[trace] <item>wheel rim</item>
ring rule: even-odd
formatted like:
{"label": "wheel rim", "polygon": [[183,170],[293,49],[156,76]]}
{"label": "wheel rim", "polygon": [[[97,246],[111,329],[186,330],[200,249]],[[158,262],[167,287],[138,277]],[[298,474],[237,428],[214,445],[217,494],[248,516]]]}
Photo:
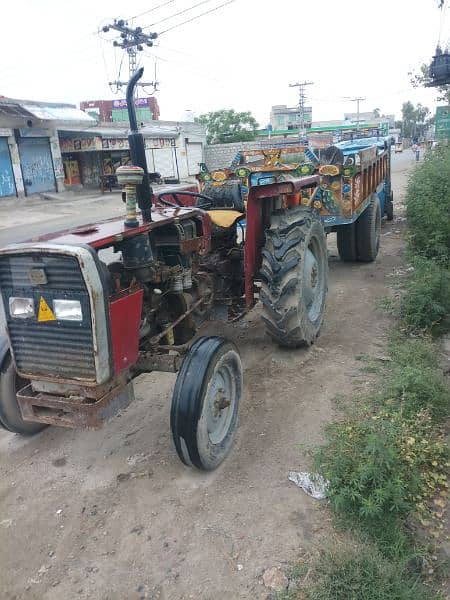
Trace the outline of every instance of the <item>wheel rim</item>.
{"label": "wheel rim", "polygon": [[308,316],[311,322],[315,322],[320,317],[324,290],[323,281],[323,264],[320,246],[317,239],[313,236],[306,250],[304,260],[303,283],[303,295],[305,302]]}
{"label": "wheel rim", "polygon": [[208,437],[211,443],[215,445],[220,444],[226,437],[232,421],[237,397],[237,388],[236,383],[238,375],[233,361],[227,359],[227,355],[224,355],[217,364],[207,389],[203,409],[203,415],[206,419]]}

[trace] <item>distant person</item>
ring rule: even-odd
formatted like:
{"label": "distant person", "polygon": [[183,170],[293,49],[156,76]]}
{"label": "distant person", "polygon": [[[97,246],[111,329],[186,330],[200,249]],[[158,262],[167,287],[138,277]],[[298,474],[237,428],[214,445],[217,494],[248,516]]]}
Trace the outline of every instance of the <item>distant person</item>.
{"label": "distant person", "polygon": [[420,159],[420,148],[418,144],[414,143],[411,148],[414,153],[415,153],[416,161],[419,161]]}

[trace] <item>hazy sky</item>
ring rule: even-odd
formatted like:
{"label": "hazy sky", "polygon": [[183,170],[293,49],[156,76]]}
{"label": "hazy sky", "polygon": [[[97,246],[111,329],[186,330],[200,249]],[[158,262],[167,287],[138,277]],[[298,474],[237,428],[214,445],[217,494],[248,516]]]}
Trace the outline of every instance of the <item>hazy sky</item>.
{"label": "hazy sky", "polygon": [[[274,104],[296,104],[298,90],[289,87],[289,83],[306,80],[315,82],[307,90],[313,109],[313,120],[338,119],[356,108],[354,103],[343,100],[347,96],[365,96],[367,100],[361,103],[361,112],[379,107],[382,112],[400,114],[402,101],[421,102],[434,110],[436,93],[432,90],[412,89],[407,72],[430,60],[439,38],[440,16],[436,0],[310,0],[235,0],[226,6],[199,19],[161,35],[154,48],[139,57],[145,69],[145,80],[153,80],[155,60],[160,89],[157,95],[163,119],[180,119],[187,109],[197,114],[222,108],[251,111],[263,127],[269,122],[270,107]],[[117,78],[123,51],[113,49],[110,34],[99,37],[97,32],[100,26],[115,18],[129,18],[163,4],[166,0],[75,0],[16,0],[3,3],[0,30],[0,95],[15,97],[76,103],[81,100],[123,97],[124,93],[112,94],[107,82]],[[201,2],[199,0],[174,0],[165,6],[135,19],[132,24],[145,27]],[[221,4],[227,0],[211,0],[184,14],[148,28],[160,33],[169,27]],[[450,25],[448,2],[441,40],[448,42]],[[128,78],[128,57],[124,57],[120,78]]]}

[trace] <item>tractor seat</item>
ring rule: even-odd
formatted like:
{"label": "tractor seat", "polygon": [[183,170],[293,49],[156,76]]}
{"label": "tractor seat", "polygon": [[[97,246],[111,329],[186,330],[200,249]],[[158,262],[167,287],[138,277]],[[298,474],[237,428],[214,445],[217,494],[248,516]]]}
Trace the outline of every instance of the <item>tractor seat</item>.
{"label": "tractor seat", "polygon": [[216,209],[214,210],[208,210],[207,212],[213,224],[218,227],[224,228],[228,228],[233,226],[234,224],[245,216],[242,212],[236,210],[230,209]]}

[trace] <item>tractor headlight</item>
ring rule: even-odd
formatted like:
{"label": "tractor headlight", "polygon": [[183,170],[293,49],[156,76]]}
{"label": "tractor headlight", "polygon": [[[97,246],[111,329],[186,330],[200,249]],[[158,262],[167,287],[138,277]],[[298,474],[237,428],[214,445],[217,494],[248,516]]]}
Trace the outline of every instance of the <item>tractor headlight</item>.
{"label": "tractor headlight", "polygon": [[55,316],[57,320],[82,321],[83,319],[81,304],[78,300],[55,299],[53,302],[53,307]]}
{"label": "tractor headlight", "polygon": [[35,314],[34,302],[32,298],[10,297],[9,300],[9,309],[11,317],[20,318],[32,318]]}

